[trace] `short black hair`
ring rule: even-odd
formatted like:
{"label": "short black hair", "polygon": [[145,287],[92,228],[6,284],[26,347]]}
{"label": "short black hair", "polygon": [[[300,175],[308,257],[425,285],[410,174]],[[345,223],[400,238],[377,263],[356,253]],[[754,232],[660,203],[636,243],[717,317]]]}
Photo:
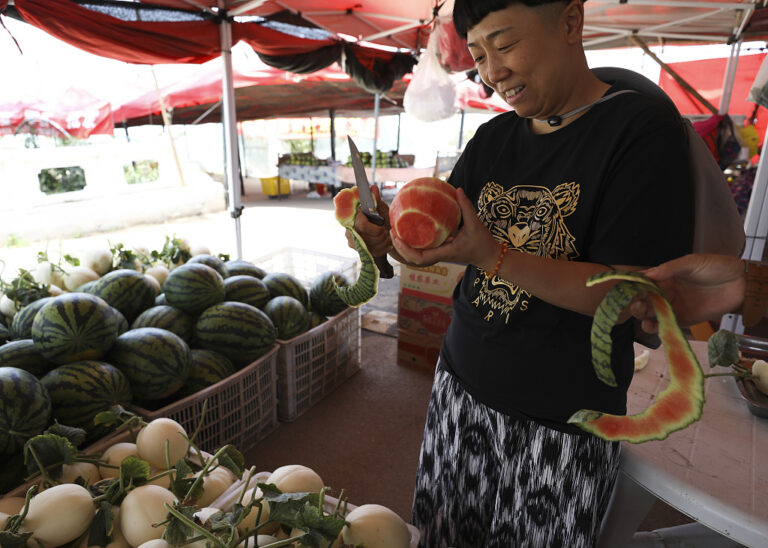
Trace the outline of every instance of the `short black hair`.
{"label": "short black hair", "polygon": [[519,3],[529,7],[533,7],[556,2],[561,2],[566,3],[570,0],[456,0],[453,9],[453,19],[454,25],[460,37],[466,39],[468,31],[486,17],[489,13],[502,10],[512,5]]}

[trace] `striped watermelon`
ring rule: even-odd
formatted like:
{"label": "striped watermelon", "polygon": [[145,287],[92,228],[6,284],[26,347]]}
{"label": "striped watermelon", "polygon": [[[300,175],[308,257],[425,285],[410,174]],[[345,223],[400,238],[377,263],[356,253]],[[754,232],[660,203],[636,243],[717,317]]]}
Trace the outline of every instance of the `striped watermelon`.
{"label": "striped watermelon", "polygon": [[108,273],[98,280],[96,284],[91,288],[90,293],[101,298],[121,312],[130,324],[140,313],[154,304],[156,295],[154,286],[143,273],[128,269],[119,269]]}
{"label": "striped watermelon", "polygon": [[106,360],[125,374],[129,381],[135,397],[148,400],[158,400],[175,393],[183,384],[191,371],[191,352],[186,342],[178,336],[164,329],[149,327],[132,329],[117,338]]}
{"label": "striped watermelon", "polygon": [[326,322],[328,318],[318,313],[310,310],[309,315],[309,330],[310,330]]}
{"label": "striped watermelon", "polygon": [[71,293],[58,296],[41,308],[35,316],[32,326],[32,338],[37,349],[43,356],[57,364],[89,359],[99,359],[107,353],[117,337],[117,322],[116,317],[110,306],[103,300],[96,296],[84,293]]}
{"label": "striped watermelon", "polygon": [[125,332],[129,329],[129,325],[125,317],[117,308],[111,307],[116,319],[117,323],[118,332],[118,336]]}
{"label": "striped watermelon", "polygon": [[167,301],[164,293],[161,293],[155,297],[155,305],[163,305],[167,304]]}
{"label": "striped watermelon", "polygon": [[278,339],[283,340],[289,340],[307,331],[309,327],[310,323],[309,313],[302,303],[295,298],[283,295],[275,297],[268,302],[264,310],[270,318],[277,329]]}
{"label": "striped watermelon", "polygon": [[165,296],[167,303],[189,314],[196,315],[213,305],[223,301],[226,292],[223,278],[216,270],[206,265],[198,263],[187,263],[171,271],[163,286]]}
{"label": "striped watermelon", "polygon": [[9,330],[4,324],[0,323],[0,345],[4,345],[7,341],[11,339],[11,335]]}
{"label": "striped watermelon", "polygon": [[220,352],[230,359],[237,368],[241,368],[249,364],[268,352],[274,345],[277,334],[275,327],[267,315],[260,309],[244,303],[225,301],[208,308],[199,316],[195,325],[195,339],[199,347]]}
{"label": "striped watermelon", "polygon": [[6,457],[11,456],[21,451],[25,442],[30,438],[41,433],[49,425],[51,413],[51,401],[46,389],[34,375],[26,371],[12,367],[0,367],[0,455]]}
{"label": "striped watermelon", "polygon": [[227,268],[228,276],[245,275],[249,275],[261,279],[262,279],[268,274],[263,269],[247,261],[241,260],[232,260],[224,262]]}
{"label": "striped watermelon", "polygon": [[186,264],[196,264],[194,263],[204,264],[214,269],[224,278],[228,277],[229,273],[224,261],[217,257],[209,254],[198,254],[189,259]]}
{"label": "striped watermelon", "polygon": [[349,307],[338,295],[334,285],[341,287],[345,287],[349,285],[348,281],[341,273],[330,271],[326,271],[315,278],[310,289],[309,294],[311,306],[311,310],[319,313],[324,316],[334,316]]}
{"label": "striped watermelon", "polygon": [[27,371],[37,377],[41,377],[56,367],[56,364],[42,356],[31,338],[8,342],[10,343],[0,346],[0,367],[13,367]]}
{"label": "striped watermelon", "polygon": [[237,371],[234,365],[227,357],[220,353],[210,350],[195,349],[191,351],[192,367],[191,373],[180,390],[174,396],[180,399],[196,393],[232,375]]}
{"label": "striped watermelon", "polygon": [[270,300],[270,293],[265,283],[261,280],[255,277],[247,275],[235,275],[224,279],[226,293],[225,298],[226,301],[234,301],[246,303],[258,308],[262,308]]}
{"label": "striped watermelon", "polygon": [[126,405],[132,401],[132,391],[127,377],[116,367],[101,361],[81,361],[59,366],[45,375],[41,380],[50,397],[52,406],[52,418],[63,424],[84,429],[91,438],[106,434],[106,429],[97,427],[93,421],[97,413],[110,410],[114,405]]}
{"label": "striped watermelon", "polygon": [[167,330],[177,335],[189,344],[192,340],[194,333],[194,318],[174,307],[169,305],[158,305],[146,310],[135,319],[130,329],[136,329],[144,327],[154,327]]}
{"label": "striped watermelon", "polygon": [[76,292],[88,293],[92,293],[94,288],[98,282],[100,280],[96,279],[98,280],[93,280],[85,283],[77,288],[75,291]]}
{"label": "striped watermelon", "polygon": [[289,296],[298,300],[305,308],[309,308],[309,296],[307,290],[297,278],[287,273],[269,273],[262,279],[269,290],[271,299],[280,296]]}
{"label": "striped watermelon", "polygon": [[32,323],[36,314],[42,307],[53,299],[53,297],[45,297],[32,302],[25,306],[15,314],[10,326],[11,337],[16,340],[23,339],[27,339],[31,337],[31,331]]}

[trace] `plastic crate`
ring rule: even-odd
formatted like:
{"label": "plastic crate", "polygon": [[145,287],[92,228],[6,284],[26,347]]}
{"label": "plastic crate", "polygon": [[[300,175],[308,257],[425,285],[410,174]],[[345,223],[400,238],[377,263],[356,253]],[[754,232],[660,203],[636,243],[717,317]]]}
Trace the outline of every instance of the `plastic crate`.
{"label": "plastic crate", "polygon": [[270,197],[276,197],[279,195],[288,195],[291,193],[290,180],[285,178],[281,178],[279,176],[275,177],[261,178],[261,186],[264,194]]}
{"label": "plastic crate", "polygon": [[278,250],[252,262],[269,273],[276,273],[280,272],[289,274],[297,278],[308,289],[317,276],[328,271],[335,271],[345,276],[350,283],[357,280],[359,272],[359,260],[355,257],[345,257],[309,250],[288,247]]}
{"label": "plastic crate", "polygon": [[320,325],[305,333],[287,341],[278,341],[280,347],[277,362],[278,414],[279,421],[289,422],[294,420],[322,399],[361,368],[361,347],[360,310],[356,308],[349,308]]}
{"label": "plastic crate", "polygon": [[157,410],[149,410],[133,405],[128,406],[129,410],[143,417],[148,421],[161,417],[171,418],[181,424],[190,435],[197,429],[202,415],[203,402],[207,400],[205,421],[197,435],[196,444],[205,451],[213,452],[229,443],[241,452],[247,451],[278,426],[277,411],[276,371],[279,345],[275,344],[267,354],[230,376],[209,387]]}

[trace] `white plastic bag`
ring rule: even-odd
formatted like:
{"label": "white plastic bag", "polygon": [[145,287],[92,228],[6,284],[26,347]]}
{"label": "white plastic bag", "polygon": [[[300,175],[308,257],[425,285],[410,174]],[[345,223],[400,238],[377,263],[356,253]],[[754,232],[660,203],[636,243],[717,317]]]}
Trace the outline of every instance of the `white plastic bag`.
{"label": "white plastic bag", "polygon": [[413,71],[414,76],[404,94],[403,103],[405,112],[424,122],[430,122],[445,119],[453,115],[456,111],[456,89],[455,84],[448,74],[442,67],[437,57],[436,36],[433,32],[428,41],[427,47]]}
{"label": "white plastic bag", "polygon": [[748,100],[768,109],[768,55],[763,61],[753,83],[749,93]]}

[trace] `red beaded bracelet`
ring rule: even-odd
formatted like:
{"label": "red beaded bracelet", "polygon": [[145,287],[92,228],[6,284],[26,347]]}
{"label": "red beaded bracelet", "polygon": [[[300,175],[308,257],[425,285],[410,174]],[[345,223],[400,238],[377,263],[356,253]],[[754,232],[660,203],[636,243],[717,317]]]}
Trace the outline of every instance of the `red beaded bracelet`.
{"label": "red beaded bracelet", "polygon": [[495,267],[490,274],[486,274],[486,278],[490,279],[494,277],[498,271],[502,262],[504,256],[507,250],[507,245],[505,242],[501,242],[501,250]]}

